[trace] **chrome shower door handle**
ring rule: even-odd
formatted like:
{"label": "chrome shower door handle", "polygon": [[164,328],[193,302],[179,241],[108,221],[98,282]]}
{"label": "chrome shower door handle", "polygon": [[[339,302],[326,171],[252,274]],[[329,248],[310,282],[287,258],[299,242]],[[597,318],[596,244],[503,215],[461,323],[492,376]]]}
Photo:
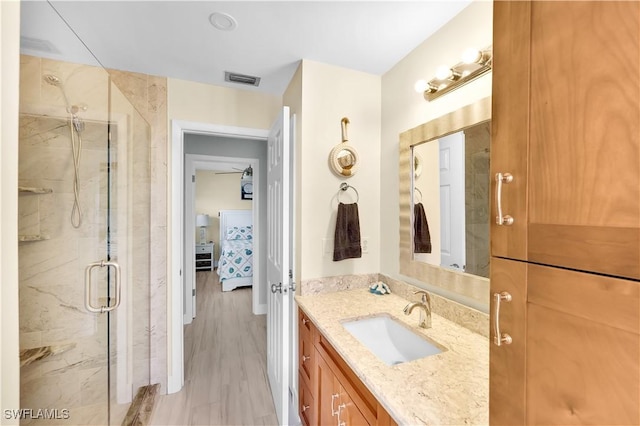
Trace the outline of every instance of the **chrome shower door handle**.
{"label": "chrome shower door handle", "polygon": [[501,333],[499,319],[500,321],[500,306],[502,301],[507,302],[512,302],[512,297],[510,293],[504,291],[500,293],[494,293],[494,313],[493,317],[494,323],[494,336],[493,341],[496,346],[501,346],[504,344],[512,344],[512,338],[508,333]]}
{"label": "chrome shower door handle", "polygon": [[497,211],[496,224],[501,225],[512,225],[514,221],[513,217],[509,215],[503,215],[502,210],[501,202],[502,194],[502,185],[510,183],[513,181],[513,176],[509,173],[496,173],[495,177],[496,183],[496,190],[495,194]]}
{"label": "chrome shower door handle", "polygon": [[[120,267],[116,262],[104,261],[90,263],[85,269],[85,293],[84,304],[87,311],[94,313],[102,313],[112,311],[118,308],[121,300],[121,271]],[[95,306],[91,303],[92,299],[92,270],[98,267],[103,268],[101,267],[113,268],[115,272],[114,279],[115,286],[114,303],[111,305],[109,304],[105,306]]]}

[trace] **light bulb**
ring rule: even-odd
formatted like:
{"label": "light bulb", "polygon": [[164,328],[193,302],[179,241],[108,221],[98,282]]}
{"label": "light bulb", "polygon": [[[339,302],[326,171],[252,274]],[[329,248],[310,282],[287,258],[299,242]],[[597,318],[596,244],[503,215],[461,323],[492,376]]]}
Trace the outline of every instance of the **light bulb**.
{"label": "light bulb", "polygon": [[450,78],[453,74],[452,70],[449,67],[445,66],[439,66],[437,70],[435,76],[438,80],[444,80]]}
{"label": "light bulb", "polygon": [[467,64],[477,63],[482,57],[482,56],[481,52],[477,49],[473,48],[467,48],[463,53],[461,57],[462,61],[463,62]]}
{"label": "light bulb", "polygon": [[416,81],[415,85],[414,83],[414,88],[416,92],[421,94],[428,88],[428,84],[426,80],[421,79],[421,80]]}

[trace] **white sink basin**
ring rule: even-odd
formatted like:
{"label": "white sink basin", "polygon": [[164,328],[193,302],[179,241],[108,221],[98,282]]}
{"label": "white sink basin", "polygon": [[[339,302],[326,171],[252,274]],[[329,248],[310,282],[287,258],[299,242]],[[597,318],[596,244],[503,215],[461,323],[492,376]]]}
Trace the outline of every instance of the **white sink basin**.
{"label": "white sink basin", "polygon": [[345,321],[341,324],[359,341],[388,365],[394,365],[440,353],[447,349],[429,341],[424,337],[413,332],[407,327],[390,316],[382,314],[374,316]]}

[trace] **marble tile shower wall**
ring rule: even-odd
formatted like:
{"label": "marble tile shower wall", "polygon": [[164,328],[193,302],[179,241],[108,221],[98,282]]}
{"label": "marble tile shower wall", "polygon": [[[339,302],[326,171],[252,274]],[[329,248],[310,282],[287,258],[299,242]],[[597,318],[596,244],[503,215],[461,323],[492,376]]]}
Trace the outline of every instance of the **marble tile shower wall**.
{"label": "marble tile shower wall", "polygon": [[[47,235],[49,240],[21,243],[19,249],[20,275],[20,349],[52,346],[66,351],[21,367],[21,407],[73,407],[74,421],[103,423],[97,412],[105,406],[106,364],[106,315],[89,315],[83,308],[84,265],[105,257],[106,177],[105,170],[108,75],[103,69],[26,56],[21,59],[21,97],[19,186],[52,188],[52,193],[34,195],[22,194],[19,201],[19,235]],[[136,268],[130,275],[134,300],[146,299],[130,312],[134,331],[132,341],[134,390],[149,383],[161,383],[166,390],[165,312],[166,308],[166,79],[144,76],[145,87],[137,95],[137,99],[144,97],[144,109],[129,100],[145,119],[130,111],[129,133],[124,135],[134,141],[150,140],[150,144],[135,143],[127,150],[131,167],[127,171],[135,188],[125,220],[136,237],[129,243],[128,262]],[[73,172],[68,121],[60,89],[43,83],[42,75],[51,73],[64,81],[70,103],[83,103],[87,106],[80,171],[81,179],[80,197],[84,210],[84,223],[80,229],[74,229],[68,221],[73,203],[72,182]],[[111,79],[119,86],[129,81],[140,82],[140,75],[118,73]],[[115,198],[123,189],[112,183]],[[117,218],[117,206],[112,206],[112,217]],[[116,419],[125,414],[115,409]],[[94,281],[107,282],[96,274]],[[123,100],[120,107],[125,109],[128,102]],[[117,229],[117,220],[110,225]],[[122,89],[127,99],[131,95]]]}
{"label": "marble tile shower wall", "polygon": [[150,339],[150,372],[152,384],[160,383],[160,394],[165,394],[167,387],[167,323],[166,319],[167,303],[167,268],[167,149],[168,145],[167,124],[167,78],[114,70],[108,70],[111,79],[126,98],[150,125],[151,139],[150,153],[151,193],[151,209],[149,218],[150,232]]}

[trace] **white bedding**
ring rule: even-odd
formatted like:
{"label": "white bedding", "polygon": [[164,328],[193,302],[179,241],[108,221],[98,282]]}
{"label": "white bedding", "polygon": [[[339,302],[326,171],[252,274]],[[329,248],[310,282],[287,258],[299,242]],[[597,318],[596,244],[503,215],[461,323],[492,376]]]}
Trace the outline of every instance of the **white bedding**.
{"label": "white bedding", "polygon": [[251,277],[253,274],[253,255],[252,240],[226,240],[221,242],[221,252],[218,267],[218,272],[221,284],[225,280],[234,278]]}

